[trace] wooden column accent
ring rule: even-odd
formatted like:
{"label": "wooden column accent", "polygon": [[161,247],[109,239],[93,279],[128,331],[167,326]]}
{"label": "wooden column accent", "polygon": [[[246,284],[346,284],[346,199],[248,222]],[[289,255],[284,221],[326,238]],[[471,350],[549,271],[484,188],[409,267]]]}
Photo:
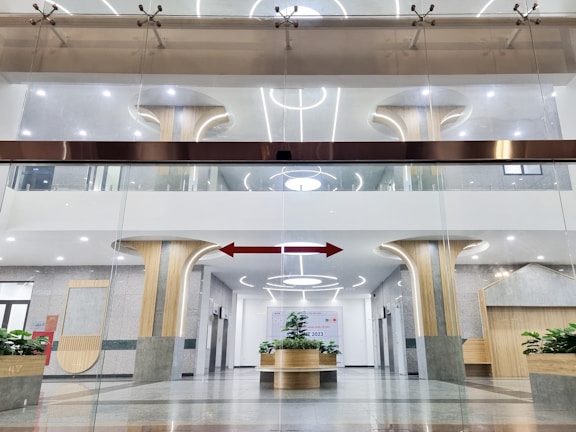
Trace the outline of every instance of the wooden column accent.
{"label": "wooden column accent", "polygon": [[158,284],[158,279],[160,268],[160,262],[162,245],[162,241],[159,240],[155,241],[122,241],[122,246],[134,249],[144,258],[145,274],[144,287],[141,310],[139,331],[138,336],[141,337],[152,336],[155,313],[155,309]]}
{"label": "wooden column accent", "polygon": [[[442,288],[443,307],[446,325],[446,336],[460,336],[460,330],[454,276],[454,268],[457,255],[468,245],[478,241],[467,241],[417,240],[403,240],[381,246],[382,250],[387,250],[402,258],[411,273],[411,280],[417,283],[417,292],[415,292],[414,311],[415,320],[421,319],[421,333],[416,336],[438,336],[439,332],[437,311],[436,304],[438,300],[435,294],[434,280],[431,251],[431,242],[438,246],[438,255]],[[419,328],[418,320],[415,324],[417,329]]]}
{"label": "wooden column accent", "polygon": [[187,273],[204,253],[218,248],[218,246],[208,242],[196,240],[185,240],[171,241],[153,240],[135,241],[127,240],[121,242],[122,246],[134,249],[143,256],[146,270],[144,286],[144,291],[141,314],[139,337],[145,337],[154,336],[154,323],[156,316],[156,305],[158,298],[159,279],[161,274],[162,253],[162,244],[169,244],[167,259],[167,268],[165,276],[165,294],[163,308],[161,333],[156,336],[180,336],[183,313],[183,304],[186,299],[184,282]]}
{"label": "wooden column accent", "polygon": [[[224,106],[159,106],[148,105],[141,107],[155,115],[160,127],[160,141],[185,141],[190,142],[201,141],[207,131],[216,126],[223,123],[230,121]],[[177,115],[177,109],[181,109],[181,117]]]}
{"label": "wooden column accent", "polygon": [[457,240],[445,241],[438,242],[440,254],[440,264],[445,316],[447,336],[457,336],[461,335],[460,324],[460,320],[458,314],[458,310],[456,289],[456,285],[454,277],[455,264],[458,256],[466,247],[478,241]]}

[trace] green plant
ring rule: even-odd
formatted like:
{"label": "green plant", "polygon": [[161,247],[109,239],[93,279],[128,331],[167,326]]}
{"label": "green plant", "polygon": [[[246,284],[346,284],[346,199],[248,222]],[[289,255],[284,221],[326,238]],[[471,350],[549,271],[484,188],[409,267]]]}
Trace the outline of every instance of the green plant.
{"label": "green plant", "polygon": [[274,348],[279,350],[280,349],[299,349],[303,350],[308,349],[319,349],[321,341],[312,339],[308,339],[303,337],[304,338],[287,338],[279,340],[278,339],[274,341]]}
{"label": "green plant", "polygon": [[259,353],[264,354],[272,354],[274,350],[274,342],[264,341],[260,343],[259,348]]}
{"label": "green plant", "polygon": [[338,350],[339,346],[334,342],[336,341],[329,341],[328,345],[323,342],[320,343],[319,349],[320,353],[333,354],[343,354]]}
{"label": "green plant", "polygon": [[546,329],[547,333],[542,335],[535,331],[526,331],[522,333],[522,336],[529,337],[529,339],[521,344],[526,347],[523,352],[523,354],[527,355],[535,353],[576,353],[576,323],[569,323],[567,328],[562,328]]}
{"label": "green plant", "polygon": [[4,328],[0,328],[0,355],[43,355],[49,342],[48,338],[44,336],[39,336],[35,338],[31,338],[32,334],[24,330],[15,330],[9,331]]}
{"label": "green plant", "polygon": [[286,332],[286,339],[302,339],[306,337],[307,333],[307,322],[308,316],[303,312],[291,312],[288,316],[284,328],[280,331]]}

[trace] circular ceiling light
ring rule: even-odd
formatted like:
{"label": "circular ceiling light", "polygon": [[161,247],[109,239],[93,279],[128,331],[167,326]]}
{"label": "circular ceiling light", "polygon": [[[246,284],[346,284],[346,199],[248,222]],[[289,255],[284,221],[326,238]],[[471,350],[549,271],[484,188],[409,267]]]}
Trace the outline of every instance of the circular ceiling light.
{"label": "circular ceiling light", "polygon": [[318,180],[311,178],[291,178],[285,182],[286,188],[296,191],[313,191],[318,189],[321,187],[322,183]]}
{"label": "circular ceiling light", "polygon": [[288,278],[283,280],[283,283],[290,285],[301,286],[307,286],[318,285],[322,283],[322,280],[316,278],[304,277],[296,277],[292,278]]}

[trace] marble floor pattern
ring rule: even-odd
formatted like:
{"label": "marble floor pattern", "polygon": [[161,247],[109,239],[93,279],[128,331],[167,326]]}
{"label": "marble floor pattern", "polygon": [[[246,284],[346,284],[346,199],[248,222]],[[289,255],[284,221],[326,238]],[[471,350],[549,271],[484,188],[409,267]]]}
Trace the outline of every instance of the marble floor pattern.
{"label": "marble floor pattern", "polygon": [[258,371],[249,368],[231,370],[169,382],[134,384],[128,379],[44,379],[40,404],[22,409],[0,412],[0,432],[41,432],[45,431],[78,432],[90,431],[113,432],[181,432],[186,431],[209,432],[439,432],[576,432],[576,411],[564,411],[548,407],[533,406],[528,379],[467,378],[465,382],[455,383],[422,380],[411,376],[396,376],[373,368],[341,368],[338,372],[338,382],[323,384],[319,390],[274,390],[270,383],[260,383]]}

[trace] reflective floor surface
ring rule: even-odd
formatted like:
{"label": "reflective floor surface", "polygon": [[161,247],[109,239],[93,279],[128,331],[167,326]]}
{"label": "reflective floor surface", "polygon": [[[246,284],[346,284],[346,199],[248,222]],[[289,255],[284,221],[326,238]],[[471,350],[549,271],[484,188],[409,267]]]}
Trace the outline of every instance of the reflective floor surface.
{"label": "reflective floor surface", "polygon": [[175,381],[144,384],[134,384],[129,380],[44,379],[40,405],[0,413],[0,432],[46,431],[159,432],[338,432],[342,431],[375,432],[576,432],[576,411],[564,411],[549,407],[535,407],[532,401],[528,379],[467,378],[463,384],[421,380],[416,377],[398,377],[373,368],[343,368],[338,370],[338,382],[325,384],[318,390],[274,390],[269,383],[260,383],[258,371],[251,369],[238,369]]}

